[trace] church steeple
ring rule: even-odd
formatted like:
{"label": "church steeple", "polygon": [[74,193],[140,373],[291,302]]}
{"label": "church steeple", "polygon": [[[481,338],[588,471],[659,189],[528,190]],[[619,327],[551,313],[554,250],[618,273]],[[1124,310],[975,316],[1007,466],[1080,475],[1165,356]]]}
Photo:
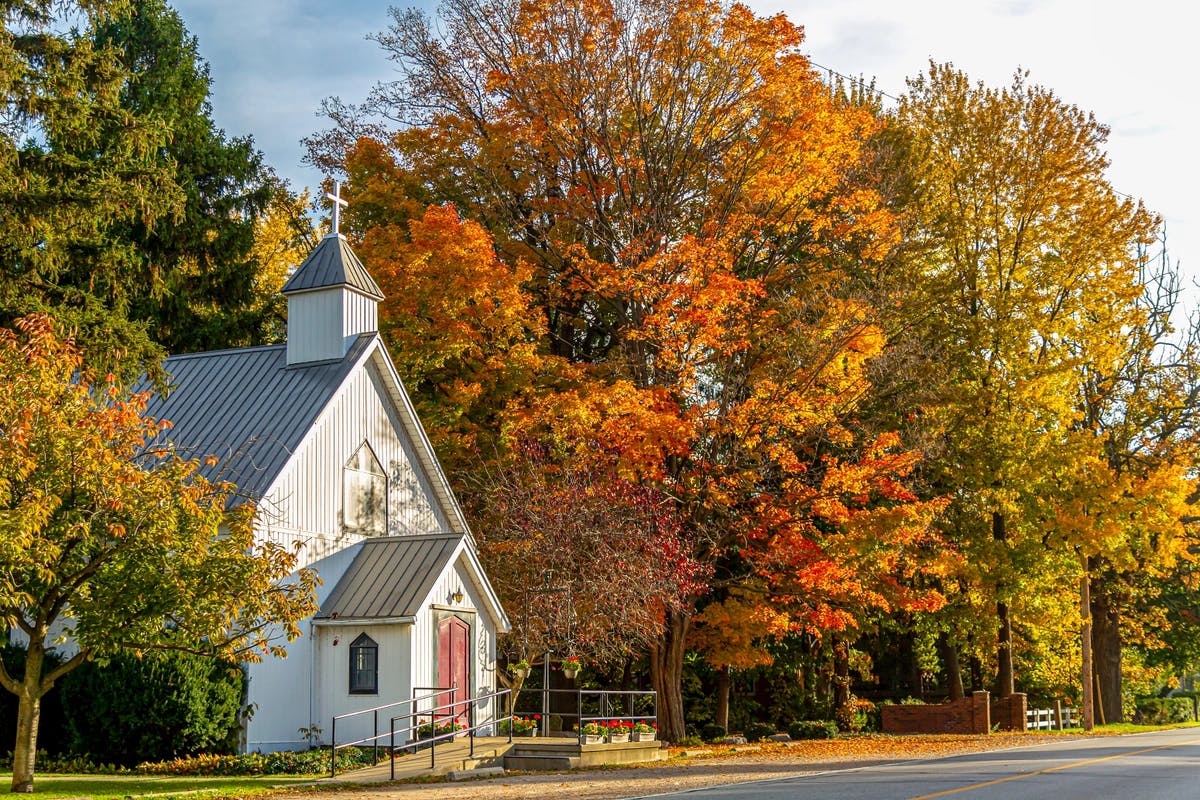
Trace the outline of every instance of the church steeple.
{"label": "church steeple", "polygon": [[346,203],[340,197],[340,186],[335,186],[336,194],[328,195],[334,203],[334,230],[324,238],[284,285],[282,292],[288,299],[287,346],[287,364],[292,365],[342,358],[359,334],[378,330],[377,304],[385,297],[338,229],[340,207]]}

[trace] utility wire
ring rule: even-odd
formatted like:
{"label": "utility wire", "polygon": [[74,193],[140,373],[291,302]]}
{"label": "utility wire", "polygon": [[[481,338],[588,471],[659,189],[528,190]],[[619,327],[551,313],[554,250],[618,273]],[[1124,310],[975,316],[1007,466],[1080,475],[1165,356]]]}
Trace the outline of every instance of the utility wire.
{"label": "utility wire", "polygon": [[[856,78],[844,74],[827,66],[818,63],[808,56],[808,61],[812,66],[825,71],[829,74],[831,79],[836,76],[853,84],[858,84],[866,88],[868,85],[866,80],[861,76]],[[897,103],[900,103],[900,98],[896,96],[879,89],[872,84],[869,90],[880,96],[887,98]],[[1126,199],[1137,202],[1139,198],[1133,196],[1115,189],[1110,184],[1109,188],[1115,194]]]}

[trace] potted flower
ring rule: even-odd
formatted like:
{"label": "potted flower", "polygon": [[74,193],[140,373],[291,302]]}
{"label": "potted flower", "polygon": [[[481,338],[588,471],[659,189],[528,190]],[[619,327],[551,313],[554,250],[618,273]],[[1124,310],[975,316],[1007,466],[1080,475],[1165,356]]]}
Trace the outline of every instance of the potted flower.
{"label": "potted flower", "polygon": [[577,675],[581,667],[580,660],[574,656],[568,656],[562,660],[562,669],[564,676],[568,679],[574,679]]}
{"label": "potted flower", "polygon": [[607,722],[608,740],[612,744],[629,742],[632,728],[632,723],[624,720],[610,720]]}
{"label": "potted flower", "polygon": [[510,667],[516,677],[522,680],[527,677],[530,671],[530,663],[524,658],[522,658]]}
{"label": "potted flower", "polygon": [[418,727],[416,733],[418,739],[430,739],[456,733],[466,728],[466,726],[456,720],[452,720],[442,723],[424,718],[421,718],[418,723]]}
{"label": "potted flower", "polygon": [[603,743],[607,729],[604,723],[596,721],[586,723],[578,729],[584,744],[599,744]]}
{"label": "potted flower", "polygon": [[508,733],[510,728],[514,736],[535,737],[537,733],[541,718],[541,714],[535,714],[530,717],[525,717],[513,716],[511,720],[505,720],[500,723],[500,729],[501,733]]}
{"label": "potted flower", "polygon": [[657,723],[639,720],[633,724],[632,733],[632,737],[634,742],[642,742],[655,741],[657,737]]}

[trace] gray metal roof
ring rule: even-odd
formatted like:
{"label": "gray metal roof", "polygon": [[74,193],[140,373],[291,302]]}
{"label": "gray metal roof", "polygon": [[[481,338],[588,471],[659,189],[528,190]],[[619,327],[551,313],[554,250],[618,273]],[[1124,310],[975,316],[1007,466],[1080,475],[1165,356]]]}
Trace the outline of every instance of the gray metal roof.
{"label": "gray metal roof", "polygon": [[242,497],[261,498],[377,334],[361,334],[342,360],[287,366],[285,344],[171,356],[164,362],[174,388],[166,399],[155,393],[147,405],[147,415],[172,422],[174,426],[161,434],[160,441],[170,441],[181,454],[202,459],[215,454],[219,463],[201,468],[206,477],[233,481]]}
{"label": "gray metal roof", "polygon": [[358,619],[415,617],[423,602],[465,538],[463,534],[432,534],[417,536],[380,537],[364,540],[360,551],[320,608],[317,618]]}
{"label": "gray metal roof", "polygon": [[364,266],[351,249],[345,238],[337,234],[329,234],[324,238],[283,286],[282,293],[288,294],[340,286],[347,286],[377,300],[383,300],[384,296],[379,288]]}

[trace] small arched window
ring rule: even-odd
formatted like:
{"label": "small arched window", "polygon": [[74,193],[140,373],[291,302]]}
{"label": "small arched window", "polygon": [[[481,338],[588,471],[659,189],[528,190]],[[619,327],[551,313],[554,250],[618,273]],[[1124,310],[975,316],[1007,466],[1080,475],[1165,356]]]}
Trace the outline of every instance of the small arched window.
{"label": "small arched window", "polygon": [[363,632],[351,644],[349,650],[350,663],[349,680],[349,693],[354,694],[378,694],[378,644]]}

